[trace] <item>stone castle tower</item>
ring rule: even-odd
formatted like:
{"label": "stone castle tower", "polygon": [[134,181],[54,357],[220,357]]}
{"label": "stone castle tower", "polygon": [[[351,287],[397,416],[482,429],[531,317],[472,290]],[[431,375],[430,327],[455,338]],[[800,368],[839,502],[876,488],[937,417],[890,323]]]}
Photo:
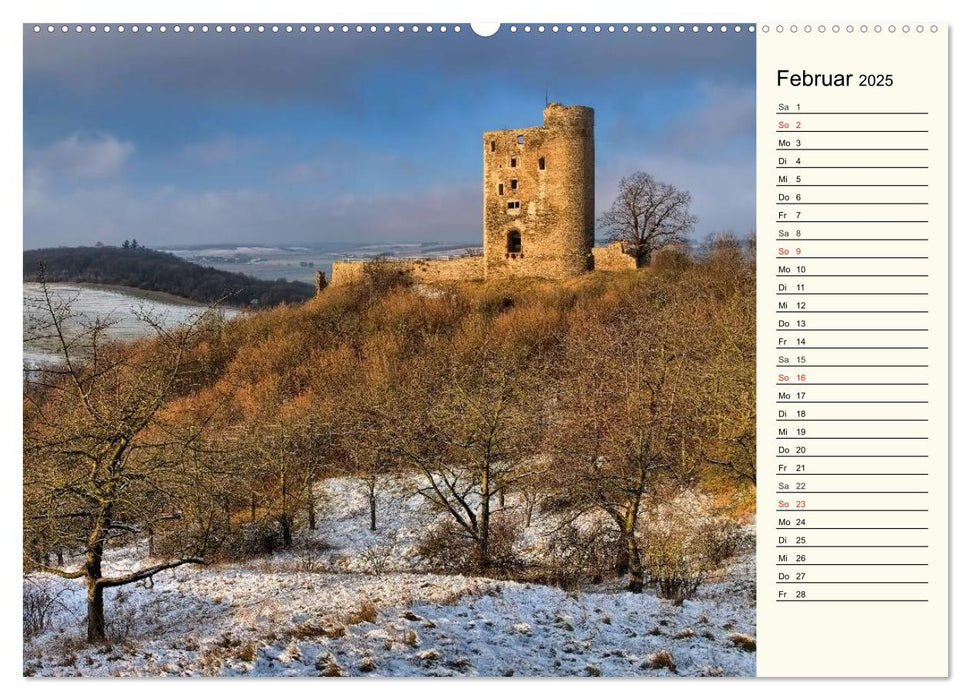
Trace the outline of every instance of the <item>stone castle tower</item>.
{"label": "stone castle tower", "polygon": [[[430,283],[515,277],[569,278],[593,270],[636,270],[637,262],[620,241],[594,248],[594,109],[584,106],[568,106],[550,102],[544,110],[543,126],[483,132],[483,255],[465,255],[448,258],[398,259],[393,264],[417,282]],[[361,278],[366,260],[335,261],[331,284],[340,285]],[[325,290],[328,281],[320,273],[317,280],[318,294]]]}
{"label": "stone castle tower", "polygon": [[593,268],[594,222],[594,109],[584,106],[566,106],[551,102],[545,109],[542,126],[490,131],[483,133],[483,244],[485,277],[526,276],[561,278],[581,274]]}

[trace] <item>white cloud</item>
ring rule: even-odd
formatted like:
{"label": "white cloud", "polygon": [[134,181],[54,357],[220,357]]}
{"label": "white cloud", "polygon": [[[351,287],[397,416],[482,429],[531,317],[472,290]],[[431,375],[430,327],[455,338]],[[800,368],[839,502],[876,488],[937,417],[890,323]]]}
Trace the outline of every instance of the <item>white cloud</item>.
{"label": "white cloud", "polygon": [[36,181],[45,181],[52,177],[63,177],[75,179],[105,179],[113,177],[121,172],[135,149],[132,143],[107,134],[86,137],[77,133],[40,149],[25,151],[26,168],[30,178]]}
{"label": "white cloud", "polygon": [[383,193],[370,196],[339,195],[327,200],[297,198],[254,190],[232,190],[189,192],[166,186],[150,193],[134,192],[124,186],[103,184],[77,188],[65,193],[49,193],[41,199],[25,199],[24,222],[24,247],[31,248],[58,245],[85,245],[100,240],[111,244],[134,236],[145,245],[156,246],[203,242],[212,243],[379,242],[434,241],[474,242],[481,236],[481,196],[477,183],[467,182],[440,188],[427,188],[418,193]]}
{"label": "white cloud", "polygon": [[217,165],[252,155],[264,148],[264,144],[258,140],[238,137],[223,134],[208,140],[190,143],[181,149],[181,156],[190,163],[208,166]]}

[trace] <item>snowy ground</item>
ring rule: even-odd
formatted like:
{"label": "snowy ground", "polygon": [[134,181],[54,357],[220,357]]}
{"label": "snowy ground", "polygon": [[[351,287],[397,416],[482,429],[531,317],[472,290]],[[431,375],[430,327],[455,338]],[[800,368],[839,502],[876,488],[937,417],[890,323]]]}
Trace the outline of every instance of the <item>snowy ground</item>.
{"label": "snowy ground", "polygon": [[[77,316],[69,322],[69,333],[77,329],[80,324],[88,324],[97,319],[111,323],[104,334],[107,340],[134,340],[154,333],[153,327],[141,320],[140,315],[148,314],[167,328],[192,321],[207,310],[207,306],[187,301],[183,303],[170,303],[142,296],[136,296],[119,291],[62,283],[47,285],[55,301],[62,303],[70,302],[72,313]],[[49,325],[50,314],[44,308],[42,285],[24,282],[23,287],[23,320],[25,328],[32,328],[36,324]],[[29,338],[24,341],[23,351],[24,361],[32,367],[41,366],[61,361],[57,345],[50,339]],[[227,319],[239,314],[237,309],[226,308],[221,310]]]}
{"label": "snowy ground", "polygon": [[[153,588],[131,587],[107,591],[107,611],[113,644],[108,648],[92,647],[83,642],[84,595],[80,583],[35,575],[25,581],[25,592],[37,585],[56,597],[52,625],[24,645],[25,675],[251,675],[478,676],[648,675],[755,675],[754,556],[750,551],[733,562],[720,580],[703,586],[697,598],[678,606],[649,594],[623,593],[621,580],[574,593],[553,587],[469,577],[416,573],[411,547],[427,521],[420,518],[416,497],[384,502],[377,534],[367,531],[368,512],[363,490],[354,480],[340,479],[322,484],[322,515],[317,528],[328,548],[228,565],[184,568],[157,576]],[[134,565],[139,553],[129,550],[117,563],[122,568]]]}

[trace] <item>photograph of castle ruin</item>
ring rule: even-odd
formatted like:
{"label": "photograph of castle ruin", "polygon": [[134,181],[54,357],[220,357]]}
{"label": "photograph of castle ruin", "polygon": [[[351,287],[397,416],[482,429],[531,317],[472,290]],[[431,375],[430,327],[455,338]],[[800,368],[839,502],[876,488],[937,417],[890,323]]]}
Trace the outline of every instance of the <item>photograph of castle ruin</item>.
{"label": "photograph of castle ruin", "polygon": [[[549,104],[544,108],[542,126],[484,132],[483,137],[483,254],[443,260],[427,259],[397,263],[414,281],[427,282],[515,277],[567,278],[593,270],[614,270],[637,269],[636,255],[627,254],[624,242],[619,240],[605,246],[594,247],[594,111],[592,107]],[[335,262],[332,281],[343,283],[359,278],[367,262]],[[317,277],[319,288],[327,283],[322,272]]]}
{"label": "photograph of castle ruin", "polygon": [[730,31],[685,35],[649,25],[520,25],[479,37],[466,25],[178,25],[24,26],[23,667],[24,676],[690,676],[755,675],[755,424],[754,37]]}

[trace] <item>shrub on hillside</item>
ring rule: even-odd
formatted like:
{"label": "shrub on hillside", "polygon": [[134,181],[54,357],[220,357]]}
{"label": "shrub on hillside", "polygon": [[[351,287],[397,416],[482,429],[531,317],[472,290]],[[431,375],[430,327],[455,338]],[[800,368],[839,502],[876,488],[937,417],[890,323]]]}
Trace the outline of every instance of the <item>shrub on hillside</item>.
{"label": "shrub on hillside", "polygon": [[705,500],[688,497],[655,507],[645,520],[641,535],[642,558],[659,597],[670,599],[679,604],[695,595],[700,585],[728,558],[734,555],[744,540],[744,532],[740,523],[729,518],[716,516],[708,511]]}
{"label": "shrub on hillside", "polygon": [[[477,542],[454,521],[442,519],[430,527],[420,539],[416,546],[416,554],[432,571],[467,574],[481,573]],[[518,550],[522,539],[523,529],[520,519],[509,513],[496,513],[491,517],[489,545],[490,568],[504,570],[520,567]]]}
{"label": "shrub on hillside", "polygon": [[598,522],[592,525],[579,525],[574,522],[569,522],[556,530],[546,539],[542,554],[542,566],[551,582],[564,588],[575,588],[585,580],[599,581],[614,568],[620,546],[620,534],[618,530],[602,522]]}
{"label": "shrub on hillside", "polygon": [[269,555],[283,548],[283,535],[279,522],[274,518],[264,518],[251,523],[245,523],[233,531],[224,543],[224,553],[231,559],[243,559],[253,557]]}

